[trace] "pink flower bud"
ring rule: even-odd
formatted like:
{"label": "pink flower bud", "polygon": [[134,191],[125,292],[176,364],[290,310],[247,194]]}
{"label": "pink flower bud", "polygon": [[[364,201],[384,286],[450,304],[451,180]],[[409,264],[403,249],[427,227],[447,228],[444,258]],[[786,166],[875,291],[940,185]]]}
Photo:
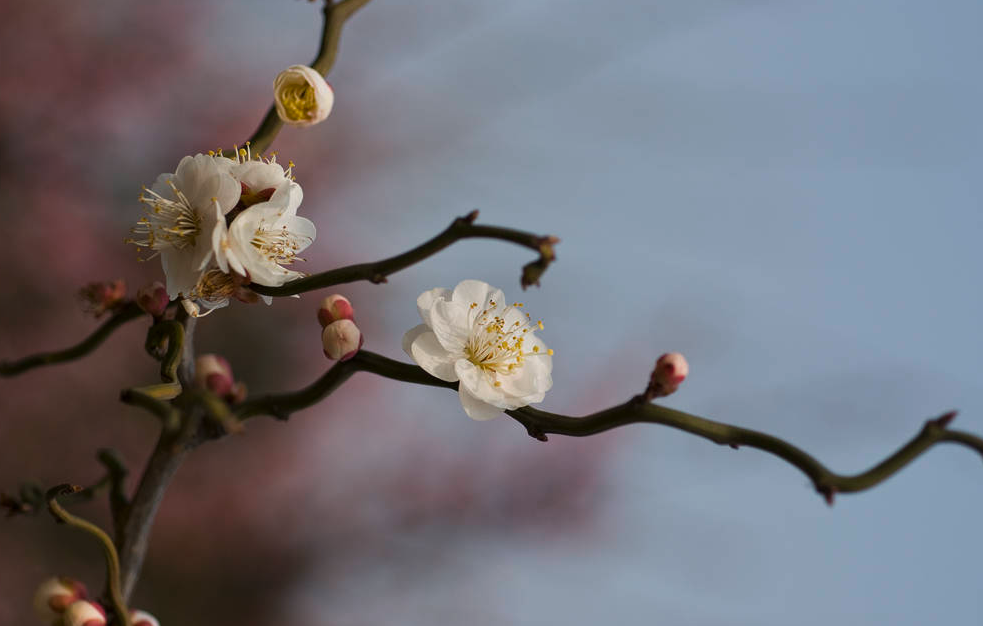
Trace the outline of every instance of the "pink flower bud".
{"label": "pink flower bud", "polygon": [[155,282],[140,289],[137,293],[136,300],[141,309],[156,318],[161,316],[164,312],[170,300],[165,287],[160,281]]}
{"label": "pink flower bud", "polygon": [[661,379],[666,383],[677,386],[684,381],[688,374],[688,364],[684,356],[680,353],[667,353],[659,357],[656,363],[656,369]]}
{"label": "pink flower bud", "polygon": [[118,279],[111,282],[95,282],[85,285],[79,292],[79,296],[83,303],[83,309],[97,317],[120,306],[125,298],[126,294],[125,280]]}
{"label": "pink flower bud", "polygon": [[78,600],[67,607],[63,615],[63,622],[64,626],[105,626],[107,623],[106,614],[103,608],[97,603],[84,600]]}
{"label": "pink flower bud", "polygon": [[339,294],[334,294],[323,299],[318,310],[318,319],[322,327],[325,327],[331,323],[343,319],[354,320],[354,310],[349,300]]}
{"label": "pink flower bud", "polygon": [[33,602],[35,610],[41,619],[49,623],[59,618],[68,606],[74,602],[87,597],[87,590],[81,582],[67,577],[53,577],[41,583],[36,591]]}
{"label": "pink flower bud", "polygon": [[657,361],[644,395],[648,399],[670,395],[675,392],[688,375],[688,364],[684,356],[679,353],[667,353],[659,357]]}
{"label": "pink flower bud", "polygon": [[325,356],[330,359],[344,361],[350,359],[357,353],[363,342],[362,334],[354,322],[348,319],[340,319],[329,324],[322,330],[322,343]]}
{"label": "pink flower bud", "polygon": [[231,367],[227,360],[220,356],[212,354],[203,354],[196,359],[195,368],[195,383],[200,387],[208,390],[223,398],[232,392],[235,383]]}
{"label": "pink flower bud", "polygon": [[155,617],[144,611],[140,610],[133,610],[131,613],[131,618],[132,626],[160,626],[159,622]]}

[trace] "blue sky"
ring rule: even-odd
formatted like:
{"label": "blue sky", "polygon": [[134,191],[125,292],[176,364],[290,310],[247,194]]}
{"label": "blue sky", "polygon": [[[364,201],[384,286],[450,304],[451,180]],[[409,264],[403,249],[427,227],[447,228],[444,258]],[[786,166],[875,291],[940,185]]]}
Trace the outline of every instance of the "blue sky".
{"label": "blue sky", "polygon": [[[543,408],[579,414],[613,404],[639,391],[657,354],[678,349],[690,357],[691,377],[668,405],[776,434],[802,446],[839,472],[863,470],[915,434],[925,419],[958,407],[957,427],[983,432],[981,253],[983,218],[979,189],[983,83],[980,79],[980,2],[619,2],[484,0],[458,2],[375,0],[347,27],[335,72],[336,110],[315,137],[328,145],[352,124],[362,133],[331,166],[332,224],[320,228],[318,244],[350,252],[352,262],[387,256],[431,237],[454,217],[479,207],[482,221],[560,236],[559,261],[523,300],[548,325],[543,337],[556,350],[554,386]],[[430,573],[381,572],[372,587],[337,590],[331,623],[369,623],[398,612],[402,623],[769,625],[979,623],[979,530],[983,517],[983,467],[971,451],[941,446],[872,492],[842,498],[829,510],[797,471],[759,452],[729,450],[665,429],[635,425],[619,442],[620,450],[605,479],[612,493],[595,534],[545,542],[540,537],[440,538],[448,552]],[[516,293],[518,269],[530,255],[500,242],[468,242],[395,277],[388,286],[355,289],[385,310],[370,330],[371,349],[398,357],[401,332],[417,323],[413,299],[425,289],[477,277]],[[220,3],[213,19],[242,22],[213,41],[276,23],[281,30],[261,50],[245,48],[234,60],[256,68],[256,86],[287,64],[307,61],[318,37],[307,2],[237,2]],[[364,400],[373,411],[415,406],[424,420],[447,419],[462,429],[485,429],[496,438],[526,436],[506,419],[480,425],[467,422],[452,394],[396,386],[388,397]],[[439,597],[468,598],[473,614],[446,613]],[[284,150],[313,136],[288,129],[279,139]],[[315,604],[320,590],[315,576],[296,601]],[[405,549],[428,554],[427,538],[415,538]]]}

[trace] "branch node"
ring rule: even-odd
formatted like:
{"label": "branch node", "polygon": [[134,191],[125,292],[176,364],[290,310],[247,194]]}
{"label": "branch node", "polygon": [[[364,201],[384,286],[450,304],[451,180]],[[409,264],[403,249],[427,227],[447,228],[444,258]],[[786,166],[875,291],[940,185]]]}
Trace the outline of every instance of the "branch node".
{"label": "branch node", "polygon": [[816,488],[818,492],[822,495],[826,502],[828,506],[832,507],[835,501],[835,497],[837,490],[835,487],[827,485],[817,485]]}
{"label": "branch node", "polygon": [[542,442],[548,442],[548,438],[545,432],[541,429],[530,424],[526,426],[527,431],[530,436],[535,439]]}
{"label": "branch node", "polygon": [[374,284],[383,284],[388,282],[388,281],[385,275],[381,273],[377,273],[371,276],[370,281]]}

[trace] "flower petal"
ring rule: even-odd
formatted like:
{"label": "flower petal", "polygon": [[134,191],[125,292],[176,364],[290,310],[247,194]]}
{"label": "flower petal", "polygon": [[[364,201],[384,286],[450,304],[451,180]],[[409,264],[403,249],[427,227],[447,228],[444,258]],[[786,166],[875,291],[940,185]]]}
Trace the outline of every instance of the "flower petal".
{"label": "flower petal", "polygon": [[469,308],[472,303],[477,304],[478,309],[484,309],[490,300],[495,301],[495,308],[504,301],[504,295],[501,290],[493,288],[487,283],[477,280],[470,279],[462,281],[454,288],[451,300]]}
{"label": "flower petal", "polygon": [[480,421],[494,419],[502,414],[502,410],[473,396],[467,389],[463,383],[459,385],[459,395],[463,407],[467,415],[472,419]]}
{"label": "flower petal", "polygon": [[431,321],[431,327],[441,345],[449,352],[458,356],[463,355],[465,346],[470,334],[470,324],[468,318],[468,309],[460,304],[445,300],[437,300],[430,311]]}
{"label": "flower petal", "polygon": [[440,345],[435,334],[425,325],[420,325],[407,332],[403,339],[404,349],[418,365],[428,373],[444,381],[453,382],[458,380],[454,365],[458,358],[451,355]]}
{"label": "flower petal", "polygon": [[432,326],[430,315],[430,311],[434,303],[438,300],[450,300],[452,294],[451,290],[444,288],[435,288],[421,294],[417,300],[417,307],[422,320],[428,326]]}

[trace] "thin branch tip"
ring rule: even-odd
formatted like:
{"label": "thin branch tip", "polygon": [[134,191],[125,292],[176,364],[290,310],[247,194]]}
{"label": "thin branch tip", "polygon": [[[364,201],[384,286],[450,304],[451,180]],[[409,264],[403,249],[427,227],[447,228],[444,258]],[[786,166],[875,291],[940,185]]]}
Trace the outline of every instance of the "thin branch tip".
{"label": "thin branch tip", "polygon": [[934,424],[939,427],[943,429],[947,428],[955,418],[958,414],[958,410],[953,410],[948,412],[933,420]]}

